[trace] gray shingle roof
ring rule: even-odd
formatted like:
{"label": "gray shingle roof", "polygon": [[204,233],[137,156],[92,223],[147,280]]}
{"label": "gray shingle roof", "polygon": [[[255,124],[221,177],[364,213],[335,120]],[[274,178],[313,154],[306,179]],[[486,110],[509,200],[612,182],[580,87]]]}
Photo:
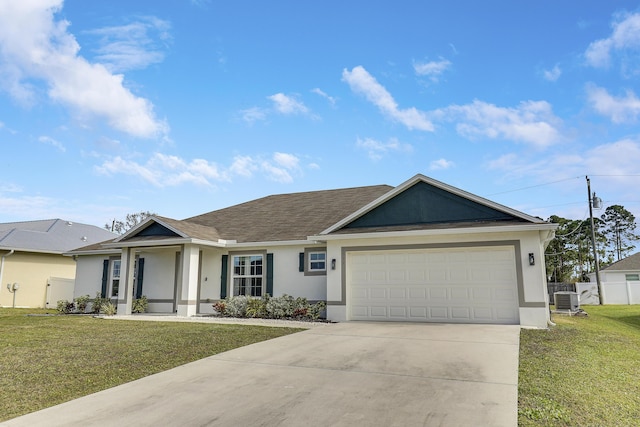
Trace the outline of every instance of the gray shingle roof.
{"label": "gray shingle roof", "polygon": [[393,187],[385,185],[274,195],[189,218],[181,222],[175,227],[184,230],[187,223],[214,228],[217,238],[242,242],[255,242],[305,240],[308,236],[317,234],[391,190]]}
{"label": "gray shingle roof", "polygon": [[602,270],[611,271],[636,271],[640,270],[640,252],[637,253],[616,262],[605,268]]}
{"label": "gray shingle roof", "polygon": [[63,253],[79,247],[93,244],[114,238],[115,234],[96,226],[56,219],[49,220],[27,221],[22,222],[0,223],[0,250],[13,250],[32,252]]}

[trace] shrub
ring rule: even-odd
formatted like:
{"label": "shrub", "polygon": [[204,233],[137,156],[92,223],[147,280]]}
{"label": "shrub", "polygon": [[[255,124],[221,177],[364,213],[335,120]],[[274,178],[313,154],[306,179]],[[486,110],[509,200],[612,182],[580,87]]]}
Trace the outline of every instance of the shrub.
{"label": "shrub", "polygon": [[58,302],[57,300],[57,305],[56,310],[61,314],[69,314],[73,312],[75,307],[74,303],[67,300],[59,300]]}
{"label": "shrub", "polygon": [[215,303],[212,306],[216,314],[221,315],[219,316],[224,316],[226,312],[226,302],[224,301],[219,301]]}
{"label": "shrub", "polygon": [[147,312],[148,308],[148,301],[147,297],[143,295],[141,298],[135,299],[133,300],[132,305],[132,312],[135,313],[143,313]]}
{"label": "shrub", "polygon": [[95,314],[99,314],[101,312],[102,308],[102,306],[106,303],[111,301],[107,298],[103,298],[101,293],[97,292],[96,296],[93,300],[92,303],[91,312]]}
{"label": "shrub", "polygon": [[238,317],[242,318],[247,316],[247,308],[250,297],[240,295],[229,299],[226,304],[225,315],[233,317]]}
{"label": "shrub", "polygon": [[115,305],[110,301],[109,301],[101,305],[101,312],[108,316],[112,316],[116,314],[117,310],[117,306]]}
{"label": "shrub", "polygon": [[267,314],[266,305],[269,299],[268,295],[260,299],[254,298],[249,299],[247,306],[246,313],[247,317],[256,318],[264,318]]}
{"label": "shrub", "polygon": [[310,306],[307,315],[311,320],[318,320],[320,317],[322,313],[326,308],[326,302],[324,301],[319,301],[314,304]]}
{"label": "shrub", "polygon": [[88,295],[83,295],[85,296],[80,296],[75,298],[74,301],[75,306],[75,310],[80,313],[85,313],[88,304],[90,300],[90,296]]}
{"label": "shrub", "polygon": [[268,294],[261,298],[255,298],[244,296],[238,296],[232,297],[227,300],[222,300],[217,302],[212,305],[216,314],[221,316],[240,317],[282,319],[313,320],[318,320],[326,306],[325,301],[320,301],[314,304],[310,304],[306,298],[295,298],[286,294],[282,296],[271,298]]}
{"label": "shrub", "polygon": [[280,297],[276,297],[269,299],[266,305],[266,309],[268,317],[276,319],[287,318],[293,317],[293,314],[296,308],[295,301],[293,297],[286,294]]}

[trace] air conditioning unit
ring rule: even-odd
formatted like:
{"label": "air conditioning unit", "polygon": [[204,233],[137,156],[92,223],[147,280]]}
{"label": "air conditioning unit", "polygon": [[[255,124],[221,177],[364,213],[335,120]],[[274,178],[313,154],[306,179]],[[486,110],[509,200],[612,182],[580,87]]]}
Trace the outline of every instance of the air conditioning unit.
{"label": "air conditioning unit", "polygon": [[577,292],[564,291],[554,293],[554,297],[555,305],[557,310],[569,310],[573,312],[579,310],[580,306]]}

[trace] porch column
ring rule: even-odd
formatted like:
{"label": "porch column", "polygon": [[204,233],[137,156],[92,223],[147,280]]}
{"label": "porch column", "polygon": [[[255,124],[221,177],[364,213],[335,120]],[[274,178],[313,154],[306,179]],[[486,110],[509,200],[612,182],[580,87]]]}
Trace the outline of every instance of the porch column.
{"label": "porch column", "polygon": [[199,279],[198,275],[199,267],[199,247],[191,244],[185,244],[182,251],[182,257],[181,274],[178,292],[178,307],[177,312],[178,316],[193,316],[197,314],[197,307],[198,283]]}
{"label": "porch column", "polygon": [[117,315],[130,315],[132,312],[133,288],[134,274],[134,268],[135,250],[131,248],[122,248],[121,257],[121,271],[119,288],[118,292],[117,309]]}

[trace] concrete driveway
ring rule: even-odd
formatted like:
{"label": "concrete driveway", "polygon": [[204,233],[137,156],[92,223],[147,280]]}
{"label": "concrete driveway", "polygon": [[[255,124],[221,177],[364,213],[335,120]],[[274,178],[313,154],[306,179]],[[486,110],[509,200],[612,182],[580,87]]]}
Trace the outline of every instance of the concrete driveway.
{"label": "concrete driveway", "polygon": [[299,333],[229,351],[3,423],[7,426],[113,426],[130,425],[155,426],[515,426],[517,422],[517,391],[519,326],[345,322],[318,327]]}

